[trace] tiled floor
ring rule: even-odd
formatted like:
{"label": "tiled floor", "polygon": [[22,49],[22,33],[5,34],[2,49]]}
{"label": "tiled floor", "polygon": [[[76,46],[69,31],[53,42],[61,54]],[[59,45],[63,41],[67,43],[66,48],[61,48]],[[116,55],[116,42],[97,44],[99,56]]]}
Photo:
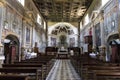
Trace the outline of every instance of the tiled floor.
{"label": "tiled floor", "polygon": [[62,60],[56,60],[56,61],[48,76],[46,79],[47,80],[81,80],[77,73],[75,71],[70,62],[70,60],[66,60],[68,59],[64,60],[66,59]]}

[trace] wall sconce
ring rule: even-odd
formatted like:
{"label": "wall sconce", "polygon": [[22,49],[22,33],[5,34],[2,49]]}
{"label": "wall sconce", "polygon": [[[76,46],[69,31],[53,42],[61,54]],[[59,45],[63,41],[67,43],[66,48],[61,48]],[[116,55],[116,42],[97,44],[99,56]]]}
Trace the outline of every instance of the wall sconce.
{"label": "wall sconce", "polygon": [[8,29],[8,22],[6,21],[4,21],[4,28],[7,29]]}
{"label": "wall sconce", "polygon": [[112,20],[112,27],[115,27],[115,20]]}

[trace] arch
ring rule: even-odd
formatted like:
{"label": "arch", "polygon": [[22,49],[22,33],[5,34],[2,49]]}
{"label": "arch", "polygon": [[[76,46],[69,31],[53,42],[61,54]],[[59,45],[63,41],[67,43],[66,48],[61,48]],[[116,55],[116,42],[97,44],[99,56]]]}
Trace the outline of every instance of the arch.
{"label": "arch", "polygon": [[4,63],[13,63],[14,61],[18,61],[19,59],[19,45],[20,43],[18,37],[14,35],[10,34],[8,35],[4,38],[4,51],[5,59]]}
{"label": "arch", "polygon": [[[72,25],[72,24],[64,22],[60,22],[58,23],[57,23],[51,26],[49,26],[48,31],[49,37],[48,35],[49,42],[49,46],[53,46],[51,44],[52,42],[51,37],[57,38],[56,39],[56,46],[58,47],[65,46],[63,47],[67,47],[71,44],[69,42],[71,37],[74,37],[76,42],[75,43],[75,47],[77,44],[78,36],[75,36],[75,34],[78,34],[78,30],[77,27]],[[61,35],[65,35],[66,37],[66,41],[64,45],[62,44],[61,43],[60,37]]]}
{"label": "arch", "polygon": [[118,32],[114,32],[114,33],[109,34],[106,39],[107,43],[108,42],[111,40],[119,38],[119,33]]}
{"label": "arch", "polygon": [[[107,52],[109,53],[108,56],[110,61],[115,62],[120,62],[120,54],[119,49],[120,45],[116,44],[116,40],[119,39],[119,34],[117,33],[115,34],[109,35],[109,37],[107,39]],[[114,45],[111,43],[115,42],[115,44]]]}
{"label": "arch", "polygon": [[[51,26],[49,26],[49,30],[48,34],[51,34],[52,32],[53,31],[53,34],[55,32],[56,34],[58,32],[60,28],[63,29],[63,27],[65,31],[66,29],[68,33],[68,30],[71,30],[72,29],[74,33],[75,31],[75,34],[79,33],[76,31],[78,31],[76,26],[73,26],[72,24],[65,22],[60,22],[58,23],[57,23]],[[53,30],[56,30],[54,31]]]}
{"label": "arch", "polygon": [[117,33],[115,34],[113,34],[108,37],[107,41],[109,44],[112,40],[119,39],[119,34]]}

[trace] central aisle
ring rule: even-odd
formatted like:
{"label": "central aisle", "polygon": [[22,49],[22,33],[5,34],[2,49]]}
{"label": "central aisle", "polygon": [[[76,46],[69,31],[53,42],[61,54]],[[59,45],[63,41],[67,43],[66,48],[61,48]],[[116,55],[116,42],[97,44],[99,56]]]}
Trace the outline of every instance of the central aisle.
{"label": "central aisle", "polygon": [[56,60],[56,61],[48,76],[46,79],[47,80],[81,80],[77,73],[75,71],[70,62],[70,60],[64,60],[66,59],[62,60]]}

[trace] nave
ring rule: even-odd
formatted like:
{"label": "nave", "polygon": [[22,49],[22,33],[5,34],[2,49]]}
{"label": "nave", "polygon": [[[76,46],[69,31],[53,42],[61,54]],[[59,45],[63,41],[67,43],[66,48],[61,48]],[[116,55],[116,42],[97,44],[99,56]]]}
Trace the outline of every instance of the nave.
{"label": "nave", "polygon": [[56,61],[53,67],[48,75],[49,76],[45,79],[48,80],[82,80],[80,78],[74,69],[71,63],[70,64],[70,60],[66,59],[62,59],[64,60],[61,59],[60,60],[56,60]]}

